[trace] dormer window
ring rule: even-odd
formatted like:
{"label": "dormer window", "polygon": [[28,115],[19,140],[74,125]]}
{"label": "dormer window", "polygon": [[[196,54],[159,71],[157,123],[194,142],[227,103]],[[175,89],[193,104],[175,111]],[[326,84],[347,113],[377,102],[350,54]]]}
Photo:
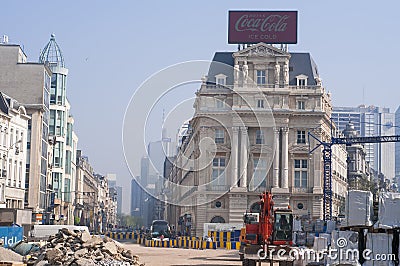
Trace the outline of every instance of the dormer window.
{"label": "dormer window", "polygon": [[297,86],[300,87],[306,87],[307,85],[308,76],[301,74],[303,75],[300,75],[296,76],[297,82]]}
{"label": "dormer window", "polygon": [[216,85],[220,85],[225,86],[226,84],[226,80],[227,76],[223,74],[219,74],[215,76],[216,84]]}

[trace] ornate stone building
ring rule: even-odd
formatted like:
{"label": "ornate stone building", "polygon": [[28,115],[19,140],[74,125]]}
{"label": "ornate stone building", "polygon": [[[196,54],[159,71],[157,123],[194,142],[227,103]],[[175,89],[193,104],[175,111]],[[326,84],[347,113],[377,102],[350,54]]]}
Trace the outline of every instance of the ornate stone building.
{"label": "ornate stone building", "polygon": [[[322,218],[323,182],[323,163],[322,148],[315,151],[310,155],[309,148],[317,144],[315,140],[308,138],[308,131],[323,141],[330,141],[331,129],[330,117],[332,109],[330,95],[323,88],[316,64],[308,53],[291,53],[264,43],[260,43],[235,52],[217,52],[209,69],[208,76],[203,78],[203,82],[196,95],[194,116],[190,123],[189,129],[181,144],[177,158],[169,180],[185,188],[175,189],[172,194],[177,205],[175,219],[169,222],[178,226],[179,217],[191,217],[189,222],[191,234],[201,235],[203,231],[203,223],[217,222],[238,224],[242,222],[243,213],[253,207],[258,200],[261,191],[272,191],[276,207],[289,205],[293,210],[295,215],[313,218]],[[338,214],[341,201],[346,191],[346,152],[344,147],[338,146],[333,149],[332,163],[334,200],[333,215]]]}

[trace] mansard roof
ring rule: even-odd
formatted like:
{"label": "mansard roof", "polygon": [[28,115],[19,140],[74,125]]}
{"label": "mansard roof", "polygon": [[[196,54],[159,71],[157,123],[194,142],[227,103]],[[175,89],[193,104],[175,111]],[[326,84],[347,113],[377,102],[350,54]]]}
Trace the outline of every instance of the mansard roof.
{"label": "mansard roof", "polygon": [[[310,53],[297,53],[295,52],[287,53],[277,48],[263,44],[258,44],[236,52],[216,52],[214,56],[208,72],[208,82],[215,83],[215,76],[219,74],[223,74],[227,76],[226,83],[228,85],[233,85],[233,78],[234,56],[241,55],[261,53],[267,53],[273,56],[273,52],[276,55],[290,55],[289,64],[289,85],[297,85],[296,75],[297,76],[302,74],[308,76],[308,85],[317,85],[316,78],[319,78],[319,74],[317,66]],[[256,48],[261,48],[261,50]]]}

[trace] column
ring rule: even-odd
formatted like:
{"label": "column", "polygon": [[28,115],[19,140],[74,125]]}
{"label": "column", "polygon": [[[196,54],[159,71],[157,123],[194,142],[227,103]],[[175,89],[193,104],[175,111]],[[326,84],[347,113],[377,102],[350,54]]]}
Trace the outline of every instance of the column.
{"label": "column", "polygon": [[237,127],[232,127],[233,134],[232,138],[231,158],[231,163],[230,163],[232,171],[232,175],[231,173],[232,178],[231,182],[232,182],[231,186],[233,187],[237,187],[238,185],[238,139],[239,128]]}
{"label": "column", "polygon": [[288,86],[289,84],[289,65],[287,61],[284,65],[283,76],[284,74],[284,86]]}
{"label": "column", "polygon": [[273,185],[272,183],[273,188],[278,188],[279,186],[279,160],[279,146],[280,148],[279,141],[279,132],[280,132],[279,128],[274,128],[275,146],[274,162],[273,179]]}
{"label": "column", "polygon": [[243,84],[247,84],[249,72],[249,67],[248,69],[247,61],[244,61],[243,68]]}
{"label": "column", "polygon": [[240,173],[241,183],[241,187],[247,187],[247,173],[248,153],[248,135],[247,128],[245,127],[241,127],[241,166]]}
{"label": "column", "polygon": [[280,67],[279,63],[276,63],[275,68],[275,87],[279,87],[280,75]]}
{"label": "column", "polygon": [[288,128],[283,128],[282,131],[283,134],[282,139],[282,171],[283,169],[282,176],[282,188],[283,188],[287,189],[289,184],[288,177]]}

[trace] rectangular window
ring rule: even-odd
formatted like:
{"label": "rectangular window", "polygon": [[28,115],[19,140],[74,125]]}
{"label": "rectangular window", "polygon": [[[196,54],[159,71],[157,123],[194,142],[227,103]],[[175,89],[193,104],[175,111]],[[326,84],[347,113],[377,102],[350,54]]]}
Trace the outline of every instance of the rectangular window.
{"label": "rectangular window", "polygon": [[265,85],[266,83],[266,71],[264,70],[257,70],[257,84],[260,85]]}
{"label": "rectangular window", "polygon": [[297,133],[297,144],[305,144],[306,142],[306,136],[305,131],[298,130]]}
{"label": "rectangular window", "polygon": [[298,83],[299,81],[299,86],[303,87],[306,86],[306,79],[299,79]]}
{"label": "rectangular window", "polygon": [[23,178],[22,171],[22,162],[20,162],[19,165],[19,172],[18,176],[19,176],[18,180],[18,184],[17,184],[19,188],[22,188],[22,182]]}
{"label": "rectangular window", "polygon": [[17,170],[18,164],[16,160],[14,162],[14,170],[13,177],[12,186],[15,187],[16,187],[18,177],[18,173]]}
{"label": "rectangular window", "polygon": [[66,152],[65,165],[65,173],[67,174],[71,174],[71,168],[72,152],[67,150]]}
{"label": "rectangular window", "polygon": [[9,148],[13,148],[12,147],[14,143],[13,144],[14,138],[14,130],[12,127],[10,130]]}
{"label": "rectangular window", "polygon": [[71,202],[71,187],[70,189],[71,180],[69,178],[65,178],[64,181],[64,201],[69,202]]}
{"label": "rectangular window", "polygon": [[223,109],[224,107],[224,102],[222,100],[216,99],[216,108],[219,109]]}
{"label": "rectangular window", "polygon": [[57,110],[56,119],[55,131],[55,135],[60,136],[64,136],[64,112],[59,110]]}
{"label": "rectangular window", "polygon": [[224,143],[224,130],[218,129],[216,129],[215,132],[215,143]]}
{"label": "rectangular window", "polygon": [[55,197],[61,199],[61,186],[62,178],[61,173],[53,173],[53,181],[52,183],[53,189],[55,193]]}
{"label": "rectangular window", "polygon": [[256,130],[256,144],[264,144],[264,134],[263,130]]}
{"label": "rectangular window", "polygon": [[213,159],[212,176],[212,181],[213,186],[225,186],[225,157],[217,157]]}
{"label": "rectangular window", "polygon": [[264,100],[259,99],[258,101],[257,99],[257,108],[264,108]]}
{"label": "rectangular window", "polygon": [[301,100],[300,100],[298,101],[297,102],[297,109],[301,110],[305,110],[305,101]]}
{"label": "rectangular window", "polygon": [[56,95],[57,79],[57,74],[53,74],[51,77],[51,81],[50,98],[50,103],[52,104],[56,104]]}
{"label": "rectangular window", "polygon": [[62,167],[63,165],[63,143],[61,142],[57,142],[55,145],[53,157],[54,157],[54,167]]}
{"label": "rectangular window", "polygon": [[308,176],[308,161],[306,160],[300,160],[296,159],[295,161],[294,159],[294,186],[297,188],[307,188]]}
{"label": "rectangular window", "polygon": [[50,110],[50,114],[49,129],[49,134],[52,136],[56,135],[55,134],[56,114],[56,110]]}
{"label": "rectangular window", "polygon": [[13,178],[12,175],[12,159],[9,159],[8,173],[7,178],[7,186],[11,186],[11,179]]}
{"label": "rectangular window", "polygon": [[265,188],[266,186],[267,165],[267,160],[264,158],[255,158],[257,159],[253,159],[253,176],[249,184],[249,190],[253,192],[256,188],[261,187]]}

